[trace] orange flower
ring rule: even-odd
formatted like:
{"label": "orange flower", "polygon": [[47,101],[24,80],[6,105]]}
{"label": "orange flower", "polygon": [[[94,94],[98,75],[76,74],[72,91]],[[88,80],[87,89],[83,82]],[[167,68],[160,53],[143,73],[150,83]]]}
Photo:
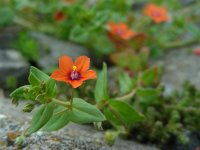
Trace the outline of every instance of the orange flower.
{"label": "orange flower", "polygon": [[153,4],[150,4],[144,9],[144,13],[151,18],[154,22],[158,24],[162,22],[165,22],[169,20],[169,17],[167,13],[167,9],[165,7],[161,7],[160,5],[160,7]]}
{"label": "orange flower", "polygon": [[57,21],[63,21],[65,18],[65,16],[63,12],[61,11],[57,11],[54,16],[54,19]]}
{"label": "orange flower", "polygon": [[109,22],[108,25],[109,29],[109,33],[108,34],[109,38],[114,39],[112,38],[116,37],[120,38],[124,40],[128,40],[129,39],[135,35],[134,31],[129,28],[128,27],[125,23],[119,23]]}
{"label": "orange flower", "polygon": [[95,79],[96,77],[96,72],[92,70],[89,70],[90,64],[90,58],[89,58],[86,56],[79,56],[75,61],[74,63],[70,56],[63,56],[59,58],[59,70],[55,70],[50,77],[58,81],[62,81],[71,84],[73,88],[76,88],[82,85],[85,80],[91,79]]}

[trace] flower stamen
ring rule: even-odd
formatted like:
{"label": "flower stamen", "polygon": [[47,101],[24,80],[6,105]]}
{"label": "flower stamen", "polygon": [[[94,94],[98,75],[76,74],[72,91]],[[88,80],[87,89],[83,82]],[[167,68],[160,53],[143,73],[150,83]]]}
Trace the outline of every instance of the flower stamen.
{"label": "flower stamen", "polygon": [[73,71],[76,71],[77,68],[74,64],[73,67]]}

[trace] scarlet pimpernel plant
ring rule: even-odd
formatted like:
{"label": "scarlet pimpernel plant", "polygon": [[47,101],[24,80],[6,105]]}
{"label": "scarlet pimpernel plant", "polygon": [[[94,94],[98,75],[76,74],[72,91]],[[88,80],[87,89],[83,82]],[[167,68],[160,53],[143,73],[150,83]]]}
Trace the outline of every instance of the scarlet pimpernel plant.
{"label": "scarlet pimpernel plant", "polygon": [[135,32],[127,26],[128,25],[122,22],[120,23],[110,22],[108,23],[109,31],[108,35],[111,39],[115,38],[119,38],[124,40],[128,40],[135,35]]}
{"label": "scarlet pimpernel plant", "polygon": [[[70,122],[81,124],[88,123],[93,123],[97,127],[101,127],[101,122],[105,121],[108,117],[108,121],[116,127],[121,126],[128,132],[132,124],[143,119],[143,115],[134,110],[128,103],[109,97],[107,83],[107,68],[104,62],[103,69],[98,76],[98,77],[94,91],[94,98],[96,102],[96,105],[93,105],[80,98],[74,96],[74,90],[82,85],[85,81],[89,79],[93,79],[97,78],[96,72],[93,70],[89,70],[90,64],[90,59],[86,56],[80,56],[73,62],[72,58],[66,55],[59,58],[59,69],[56,70],[49,76],[42,71],[34,67],[30,67],[30,74],[28,80],[31,85],[25,85],[17,89],[11,93],[12,101],[17,106],[20,100],[26,101],[27,103],[23,109],[24,112],[31,112],[34,108],[36,109],[33,116],[30,126],[21,136],[16,139],[16,144],[22,144],[24,138],[39,130],[47,131],[51,131],[58,130],[62,128]],[[58,89],[56,85],[56,81],[64,82],[71,85],[71,89],[72,93],[70,99],[64,100],[59,99],[58,93]]]}
{"label": "scarlet pimpernel plant", "polygon": [[77,58],[75,62],[73,63],[72,59],[68,56],[62,56],[59,60],[59,70],[55,70],[52,74],[51,77],[56,80],[65,82],[71,84],[73,88],[76,88],[82,85],[83,81],[90,79],[95,79],[96,77],[96,72],[92,70],[89,70],[90,60],[89,58],[85,56],[81,56]]}
{"label": "scarlet pimpernel plant", "polygon": [[144,10],[145,15],[146,15],[151,18],[154,22],[158,24],[164,22],[169,21],[169,16],[166,8],[162,6],[158,6],[154,4],[148,4]]}

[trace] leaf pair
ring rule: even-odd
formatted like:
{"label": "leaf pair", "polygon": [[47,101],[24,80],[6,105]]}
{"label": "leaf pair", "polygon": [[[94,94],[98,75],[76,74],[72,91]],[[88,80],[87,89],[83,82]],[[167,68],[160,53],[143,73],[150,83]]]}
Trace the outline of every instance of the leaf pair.
{"label": "leaf pair", "polygon": [[58,130],[66,125],[70,122],[78,123],[80,124],[84,123],[101,122],[105,120],[105,118],[103,114],[94,106],[90,104],[79,98],[74,98],[73,103],[73,105],[71,109],[67,108],[63,106],[58,106],[54,111],[53,103],[50,103],[46,105],[41,106],[34,115],[33,118],[31,125],[31,126],[28,133],[30,134],[37,131],[41,128],[46,131],[51,131]]}

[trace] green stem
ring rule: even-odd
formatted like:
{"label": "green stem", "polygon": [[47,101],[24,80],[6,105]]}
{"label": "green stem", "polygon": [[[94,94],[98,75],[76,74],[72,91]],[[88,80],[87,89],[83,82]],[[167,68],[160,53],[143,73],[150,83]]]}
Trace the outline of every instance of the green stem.
{"label": "green stem", "polygon": [[54,114],[55,115],[53,116],[58,115],[68,110],[68,108],[64,109]]}
{"label": "green stem", "polygon": [[193,39],[182,41],[168,43],[162,46],[164,47],[162,48],[169,49],[175,48],[182,47],[194,44],[198,42],[199,40],[195,38]]}
{"label": "green stem", "polygon": [[69,107],[70,106],[69,102],[65,102],[57,99],[55,98],[53,98],[52,101],[57,103],[58,104],[63,105]]}
{"label": "green stem", "polygon": [[135,91],[137,90],[133,89],[131,92],[121,97],[114,98],[117,100],[124,101],[129,100],[135,95]]}
{"label": "green stem", "polygon": [[74,95],[74,89],[72,87],[72,90],[70,102],[70,106],[72,107]]}

